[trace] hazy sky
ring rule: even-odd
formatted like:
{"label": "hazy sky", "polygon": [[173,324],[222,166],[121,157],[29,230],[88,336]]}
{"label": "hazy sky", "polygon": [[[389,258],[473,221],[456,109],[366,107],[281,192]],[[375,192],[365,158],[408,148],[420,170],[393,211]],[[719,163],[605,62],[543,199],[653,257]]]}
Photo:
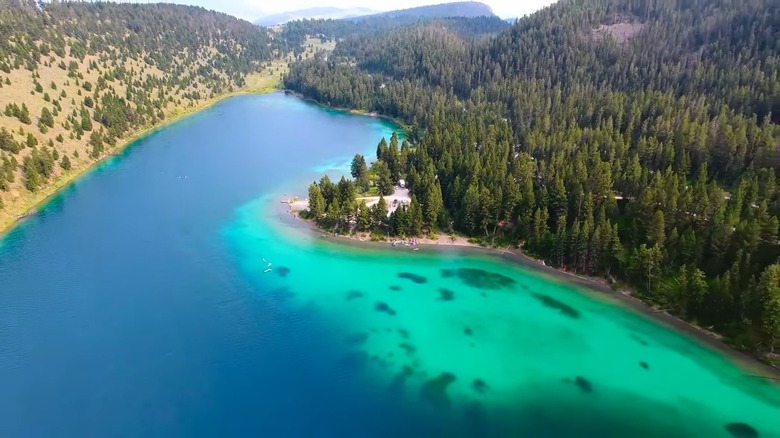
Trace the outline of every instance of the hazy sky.
{"label": "hazy sky", "polygon": [[[430,4],[445,3],[449,0],[293,0],[154,0],[158,1],[171,1],[176,3],[196,5],[216,10],[249,20],[254,20],[264,15],[269,14],[320,6],[351,7],[362,7],[380,11],[400,9]],[[554,0],[482,0],[482,2],[488,4],[496,14],[503,18],[513,18],[527,14],[554,3]],[[139,0],[144,3],[152,1],[146,0]]]}

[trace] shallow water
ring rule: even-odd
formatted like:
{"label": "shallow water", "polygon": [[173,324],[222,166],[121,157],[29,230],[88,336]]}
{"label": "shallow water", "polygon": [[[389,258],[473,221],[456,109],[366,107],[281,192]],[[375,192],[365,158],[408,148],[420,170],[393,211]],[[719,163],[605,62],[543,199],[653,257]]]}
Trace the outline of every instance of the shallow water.
{"label": "shallow water", "polygon": [[[304,194],[308,183],[327,171],[333,179],[348,171],[349,160],[357,150],[371,156],[379,139],[395,128],[383,120],[328,111],[282,94],[233,98],[149,136],[64,191],[36,215],[9,233],[0,246],[0,436],[212,436],[216,435],[395,436],[403,435],[650,436],[731,436],[744,422],[763,436],[780,436],[780,388],[754,377],[721,354],[611,301],[490,255],[447,251],[352,247],[334,243],[304,229],[279,209],[282,193]],[[269,261],[273,271],[262,273]]]}

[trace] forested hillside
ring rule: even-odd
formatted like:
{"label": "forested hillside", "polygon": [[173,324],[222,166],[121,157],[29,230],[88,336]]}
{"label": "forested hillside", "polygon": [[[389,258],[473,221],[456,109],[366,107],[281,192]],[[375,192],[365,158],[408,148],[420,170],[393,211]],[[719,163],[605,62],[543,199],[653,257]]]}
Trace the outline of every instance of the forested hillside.
{"label": "forested hillside", "polygon": [[459,2],[447,2],[439,4],[421,6],[405,9],[386,12],[356,18],[356,21],[361,21],[370,18],[376,18],[380,17],[387,18],[412,17],[416,19],[425,18],[459,17],[470,18],[488,16],[494,16],[492,9],[484,3],[472,1],[461,1]]}
{"label": "forested hillside", "polygon": [[[393,177],[406,179],[423,214],[423,231],[459,231],[493,244],[521,244],[524,250],[570,272],[602,276],[633,287],[636,293],[659,307],[726,335],[735,345],[757,351],[772,351],[780,339],[780,246],[778,242],[778,192],[776,188],[780,110],[780,4],[770,0],[561,0],[558,4],[527,17],[493,39],[464,40],[446,28],[426,26],[387,30],[377,35],[356,34],[339,43],[332,55],[297,63],[284,80],[287,87],[326,104],[374,111],[403,120],[413,126],[411,147],[379,147],[380,170],[389,168]],[[356,218],[359,207],[339,202],[338,221]],[[399,231],[415,235],[417,227],[402,227]],[[325,206],[329,219],[338,212]]]}
{"label": "forested hillside", "polygon": [[279,43],[286,45],[288,51],[299,53],[306,38],[312,36],[320,38],[324,41],[331,40],[339,41],[347,37],[361,35],[376,38],[377,33],[410,26],[426,25],[450,30],[462,37],[470,39],[487,35],[494,36],[509,27],[508,23],[491,13],[487,6],[479,3],[463,2],[408,9],[350,19],[324,19],[300,20],[287,23],[280,32]]}
{"label": "forested hillside", "polygon": [[247,74],[256,70],[271,57],[270,41],[266,30],[227,15],[193,7],[164,4],[128,4],[77,2],[42,3],[42,10],[34,1],[0,0],[0,125],[0,224],[6,225],[27,208],[61,176],[87,167],[108,153],[134,130],[155,125],[171,116],[202,104],[215,97],[242,87]]}
{"label": "forested hillside", "polygon": [[287,23],[291,21],[306,19],[337,19],[352,18],[376,13],[376,11],[365,8],[342,8],[325,6],[323,7],[314,7],[268,15],[262,17],[254,21],[255,24],[268,27],[280,25]]}

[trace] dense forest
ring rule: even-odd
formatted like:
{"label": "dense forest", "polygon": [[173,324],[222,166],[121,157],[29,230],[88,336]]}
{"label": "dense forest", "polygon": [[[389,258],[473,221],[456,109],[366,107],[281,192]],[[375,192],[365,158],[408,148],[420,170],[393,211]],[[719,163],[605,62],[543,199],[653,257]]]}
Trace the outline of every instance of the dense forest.
{"label": "dense forest", "polygon": [[[366,16],[355,19],[323,19],[299,20],[288,23],[282,28],[277,42],[291,52],[298,54],[302,51],[303,44],[307,37],[317,37],[324,41],[334,40],[341,41],[351,36],[362,35],[374,40],[378,35],[393,29],[406,28],[410,26],[424,25],[447,29],[464,39],[476,39],[495,35],[509,27],[508,23],[493,15],[471,17],[456,15],[438,15],[431,12],[421,15],[406,14],[390,15],[383,14]],[[410,11],[422,8],[416,8]]]}
{"label": "dense forest", "polygon": [[[520,245],[524,251],[572,273],[603,276],[663,309],[723,334],[735,345],[752,351],[773,352],[780,340],[780,275],[778,233],[779,198],[776,181],[780,111],[780,4],[770,0],[565,0],[521,20],[492,39],[468,39],[445,27],[426,23],[346,36],[331,54],[295,63],[285,79],[286,87],[325,104],[377,112],[400,119],[412,127],[405,151],[379,149],[376,159],[409,184],[423,224],[401,228],[404,234],[457,231],[494,245]],[[372,219],[358,204],[339,211],[342,220]],[[321,214],[329,217],[327,204]]]}
{"label": "dense forest", "polygon": [[248,74],[257,70],[272,57],[273,44],[267,30],[227,15],[195,7],[166,4],[122,4],[99,2],[61,2],[41,3],[19,0],[0,0],[0,122],[0,224],[6,225],[35,199],[35,193],[52,184],[58,175],[87,167],[110,152],[112,147],[135,130],[154,125],[176,113],[201,104],[214,97],[241,88]]}

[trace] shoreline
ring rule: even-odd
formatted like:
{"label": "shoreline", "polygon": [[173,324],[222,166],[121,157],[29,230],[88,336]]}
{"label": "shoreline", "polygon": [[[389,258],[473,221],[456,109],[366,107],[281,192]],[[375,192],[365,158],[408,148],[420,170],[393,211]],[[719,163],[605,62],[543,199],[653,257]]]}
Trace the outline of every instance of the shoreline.
{"label": "shoreline", "polygon": [[118,139],[117,144],[98,159],[90,163],[76,167],[61,174],[49,184],[34,194],[31,201],[25,203],[23,207],[17,211],[10,212],[11,218],[0,224],[0,240],[24,220],[34,215],[45,205],[61,191],[69,186],[79,178],[111,158],[117,156],[138,141],[159,130],[170,126],[184,119],[189,116],[209,108],[229,98],[245,95],[257,95],[274,93],[282,90],[276,87],[270,88],[245,88],[240,90],[221,94],[192,107],[185,107],[173,109],[166,120],[159,124],[140,128],[132,132],[124,139]]}
{"label": "shoreline", "polygon": [[412,127],[401,120],[374,112],[368,112],[352,108],[346,108],[330,106],[315,100],[295,91],[286,88],[282,88],[278,90],[284,92],[284,93],[298,98],[304,101],[315,105],[324,109],[347,113],[348,114],[357,115],[382,119],[390,122],[398,126],[406,136]]}
{"label": "shoreline", "polygon": [[[738,364],[745,371],[752,371],[756,374],[749,375],[780,386],[780,368],[774,366],[762,361],[757,357],[730,345],[718,334],[687,322],[665,311],[657,310],[627,291],[614,290],[605,280],[598,277],[581,276],[542,264],[540,260],[534,259],[515,248],[509,249],[491,248],[468,242],[462,235],[454,242],[441,241],[443,234],[437,242],[420,238],[414,247],[427,252],[459,252],[485,255],[516,263],[541,275],[549,277],[553,280],[575,285],[592,293],[603,295],[618,301],[623,305],[649,319],[690,336],[698,341],[723,354]],[[337,235],[322,229],[311,221],[301,218],[286,202],[282,202],[288,208],[281,214],[291,219],[287,224],[309,235],[340,245],[344,245],[356,248],[389,249],[411,251],[410,247],[393,247],[390,241],[373,241],[348,235]]]}

